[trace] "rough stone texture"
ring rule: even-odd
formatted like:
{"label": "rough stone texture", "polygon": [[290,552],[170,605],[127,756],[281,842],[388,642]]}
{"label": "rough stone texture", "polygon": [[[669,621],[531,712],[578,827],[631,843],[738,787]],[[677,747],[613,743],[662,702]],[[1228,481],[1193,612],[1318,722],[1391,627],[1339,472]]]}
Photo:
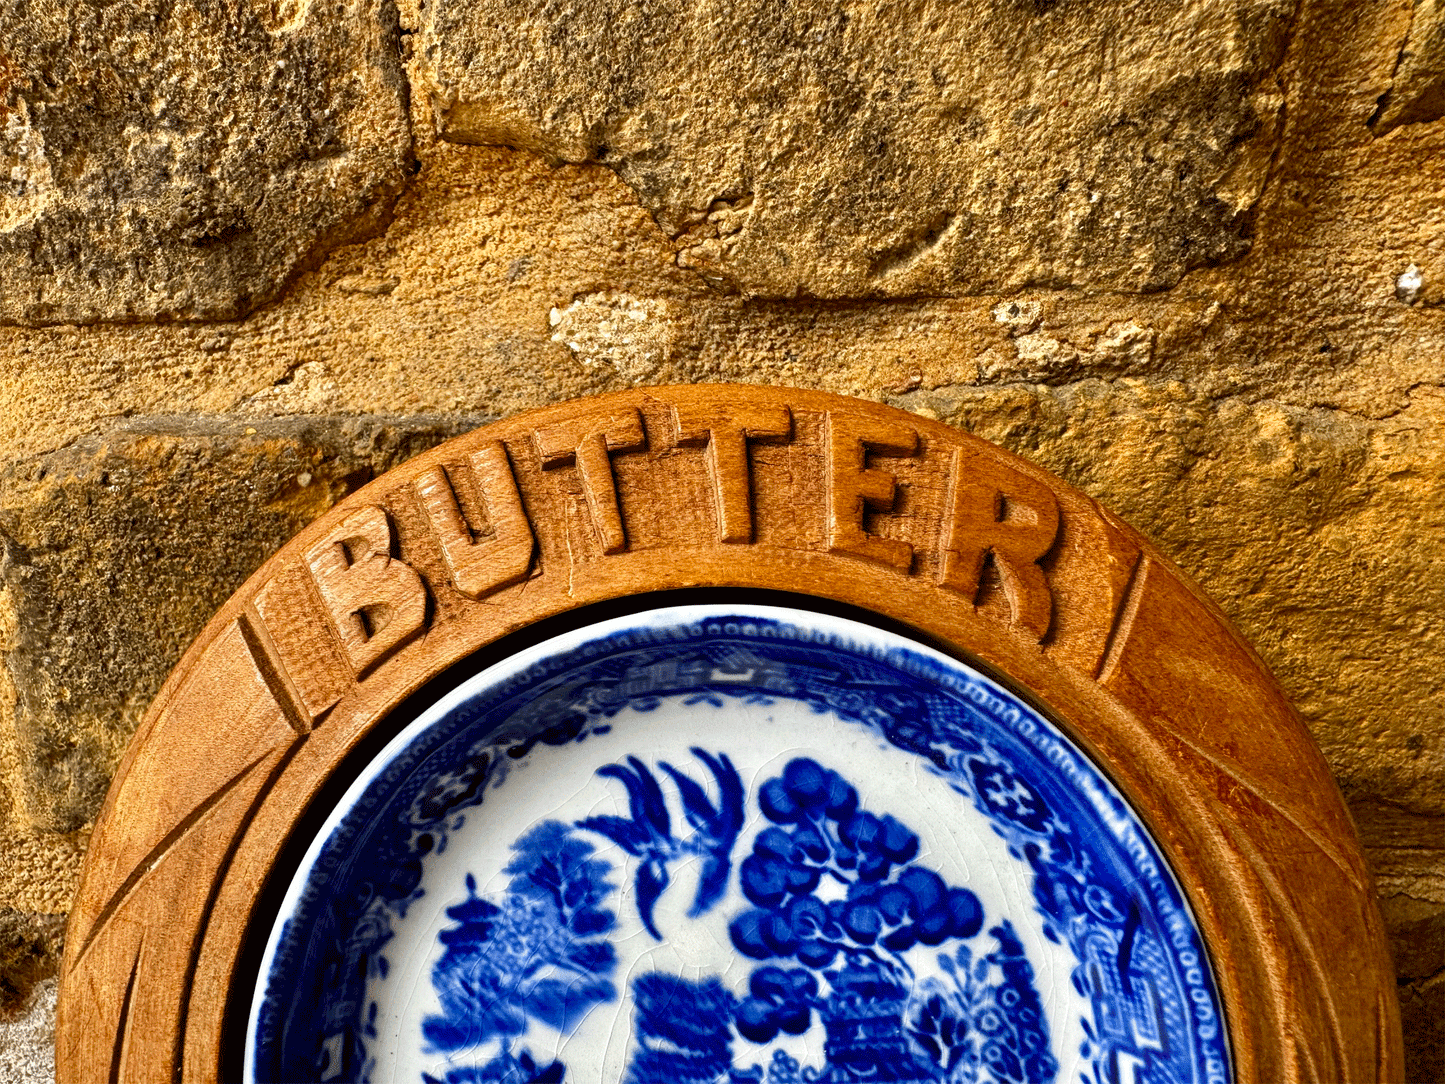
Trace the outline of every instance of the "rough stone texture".
{"label": "rough stone texture", "polygon": [[[1445,864],[1442,860],[1442,843],[1445,839],[1445,815],[1412,813],[1376,800],[1357,800],[1353,807],[1364,844],[1373,861],[1384,919],[1392,934],[1411,1081],[1445,1081]],[[1433,723],[1440,727],[1438,714]]]}
{"label": "rough stone texture", "polygon": [[1249,219],[1276,146],[1283,99],[1275,77],[1295,5],[1293,0],[1240,0],[1187,4],[1164,0],[1118,5],[1092,0],[919,0],[911,3],[748,0],[533,0],[435,0],[426,7],[421,40],[441,131],[448,139],[525,147],[571,162],[599,161],[618,171],[669,234],[679,239],[678,262],[706,278],[760,296],[833,298],[974,293],[1036,285],[1152,290],[1173,286],[1189,268],[1235,258],[1248,249]]}
{"label": "rough stone texture", "polygon": [[[964,264],[932,263],[913,296],[826,301],[722,294],[691,268],[698,235],[668,233],[633,189],[602,165],[554,167],[536,153],[436,142],[423,52],[410,62],[420,166],[384,234],[336,250],[270,306],[240,321],[0,330],[0,518],[29,556],[1,574],[0,653],[27,700],[0,696],[0,907],[23,917],[64,914],[103,779],[145,703],[205,615],[274,547],[343,490],[353,469],[379,470],[452,427],[577,395],[645,382],[731,379],[818,387],[893,403],[967,426],[1059,472],[1146,530],[1220,602],[1280,678],[1316,732],[1358,819],[1398,955],[1411,1082],[1445,1082],[1445,624],[1445,123],[1407,120],[1382,133],[1380,97],[1402,86],[1401,52],[1426,8],[1387,0],[1302,0],[1291,23],[1261,11],[1288,32],[1282,60],[1260,63],[1259,85],[1283,95],[1278,133],[1261,130],[1229,155],[1274,142],[1249,221],[1250,251],[1147,294],[1048,285],[1014,290],[1013,268],[1054,259],[1051,208],[1020,215],[994,252],[999,285],[977,294]],[[996,72],[981,69],[972,94],[979,110],[1008,119],[1009,67],[1087,39],[1086,15],[1115,28],[1121,66],[1155,40],[1143,7],[1122,27],[1115,9],[1061,1],[1010,7]],[[858,60],[859,110],[883,110],[912,60]],[[389,452],[349,451],[372,413],[399,419]],[[861,181],[878,167],[833,130],[818,129],[813,154],[851,157]],[[1169,50],[1195,47],[1185,34],[1138,63],[1162,89],[1181,73]],[[37,674],[35,650],[43,639],[66,660],[62,679]],[[922,197],[901,188],[880,229],[899,225]],[[1234,7],[1183,4],[1159,17],[1171,25]],[[960,204],[986,222],[1002,203],[968,189]],[[825,194],[799,189],[797,215],[832,213]],[[20,990],[30,973],[0,952],[0,974]],[[29,583],[50,592],[48,612],[25,609]],[[134,630],[164,636],[164,650],[138,650]],[[730,230],[741,207],[715,208],[719,232]],[[304,469],[322,500],[288,487]],[[1020,158],[1002,180],[1037,177]],[[403,33],[421,26],[417,11],[403,11]],[[1076,33],[1043,35],[1068,18]],[[919,112],[916,133],[938,119]],[[1155,185],[1140,157],[1140,184]]]}
{"label": "rough stone texture", "polygon": [[1400,54],[1390,87],[1380,99],[1380,109],[1370,122],[1377,134],[1383,135],[1403,124],[1433,121],[1445,116],[1445,13],[1435,0],[1415,0],[1409,33]]}
{"label": "rough stone texture", "polygon": [[36,984],[54,975],[54,958],[62,944],[64,919],[56,915],[32,914],[5,908],[0,910],[0,1018],[24,1007]]}
{"label": "rough stone texture", "polygon": [[271,552],[341,497],[418,451],[473,426],[479,419],[232,421],[151,420],[107,432],[13,467],[0,478],[0,592],[9,692],[2,710],[16,735],[19,765],[14,801],[30,827],[49,833],[75,832],[94,818],[126,740],[167,672],[214,611]]}
{"label": "rough stone texture", "polygon": [[379,228],[403,180],[410,155],[406,84],[398,58],[396,13],[389,0],[351,0],[332,6],[304,0],[145,0],[116,4],[0,0],[0,321],[39,324],[148,319],[237,317],[277,295],[298,269],[327,249]]}
{"label": "rough stone texture", "polygon": [[[1445,769],[1445,729],[1439,725],[1439,705],[1445,702],[1445,621],[1438,606],[1422,605],[1422,591],[1439,600],[1445,587],[1445,501],[1440,490],[1445,468],[1445,391],[1422,392],[1409,415],[1373,420],[1273,401],[1209,395],[1182,383],[1127,377],[1114,382],[1092,377],[1057,388],[1028,384],[913,392],[908,402],[1022,454],[1089,491],[1149,536],[1222,599],[1264,657],[1330,758],[1347,799],[1361,800],[1383,793],[1423,809],[1435,808]],[[1328,620],[1328,638],[1317,626]]]}
{"label": "rough stone texture", "polygon": [[54,1078],[54,1035],[53,1020],[58,986],[54,978],[49,978],[37,985],[24,1005],[8,1018],[0,1016],[0,1078],[11,1084],[49,1084]]}

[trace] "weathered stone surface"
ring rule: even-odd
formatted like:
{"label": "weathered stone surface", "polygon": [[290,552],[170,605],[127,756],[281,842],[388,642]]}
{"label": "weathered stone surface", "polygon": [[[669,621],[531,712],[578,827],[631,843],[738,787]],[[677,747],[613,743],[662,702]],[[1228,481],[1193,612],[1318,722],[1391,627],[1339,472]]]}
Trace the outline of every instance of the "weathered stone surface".
{"label": "weathered stone surface", "polygon": [[411,154],[406,85],[398,56],[396,14],[389,0],[351,0],[339,5],[313,5],[310,0],[153,0],[116,4],[0,0],[0,321],[36,324],[178,318],[234,318],[275,297],[300,267],[327,249],[377,228],[402,185]]}
{"label": "weathered stone surface", "polygon": [[1402,985],[1398,992],[1405,1040],[1405,1051],[1408,1080],[1431,1084],[1445,1080],[1445,975],[1436,975],[1429,979]]}
{"label": "weathered stone surface", "polygon": [[564,308],[553,308],[549,315],[553,342],[565,344],[585,369],[613,371],[630,380],[643,381],[652,376],[668,361],[674,348],[675,329],[669,315],[667,302],[656,299],[641,299],[627,293],[600,293],[577,297]]}
{"label": "weathered stone surface", "polygon": [[782,5],[770,0],[582,0],[577,3],[435,0],[424,9],[423,42],[435,111],[446,138],[530,148],[566,161],[599,161],[617,170],[681,245],[677,262],[709,280],[763,296],[861,297],[975,293],[1033,284],[1149,291],[1174,285],[1189,268],[1235,258],[1249,248],[1249,219],[1277,142],[1282,97],[1272,71],[1282,58],[1294,0],[1109,5],[1093,0],[833,4],[817,0]]}
{"label": "weathered stone surface", "polygon": [[1441,860],[1442,843],[1445,839],[1445,816],[1414,814],[1378,801],[1356,802],[1353,809],[1363,842],[1369,852],[1381,898],[1382,913],[1390,933],[1397,968],[1401,1009],[1411,1081],[1439,1081],[1445,1078],[1445,864]]}
{"label": "weathered stone surface", "polygon": [[18,1011],[30,997],[33,989],[40,982],[54,975],[56,957],[61,946],[65,920],[63,915],[32,914],[0,907],[0,1020]]}
{"label": "weathered stone surface", "polygon": [[1445,116],[1445,10],[1434,0],[1415,0],[1409,33],[1400,54],[1389,90],[1381,97],[1379,111],[1370,121],[1377,135],[1383,135],[1403,124],[1433,121]]}
{"label": "weathered stone surface", "polygon": [[18,754],[16,804],[29,825],[55,833],[75,830],[94,817],[123,746],[163,679],[218,606],[279,546],[330,505],[380,472],[482,419],[456,417],[444,419],[155,420],[119,429],[12,467],[0,478],[0,610],[7,612],[6,675],[13,686],[13,709],[0,701],[0,711],[12,715]]}

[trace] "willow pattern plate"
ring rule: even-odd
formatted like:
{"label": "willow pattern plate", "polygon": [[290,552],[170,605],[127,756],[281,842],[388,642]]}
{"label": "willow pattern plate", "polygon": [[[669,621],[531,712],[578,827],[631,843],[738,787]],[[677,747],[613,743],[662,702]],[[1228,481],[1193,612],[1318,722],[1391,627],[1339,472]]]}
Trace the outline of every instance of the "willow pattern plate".
{"label": "willow pattern plate", "polygon": [[1055,724],[993,680],[924,646],[865,625],[795,609],[692,606],[648,611],[560,636],[464,681],[399,734],[356,781],[310,846],[270,934],[247,1034],[247,1081],[407,1081],[411,1084],[789,1082],[1225,1082],[1230,1067],[1218,996],[1193,918],[1156,845],[1117,791]]}

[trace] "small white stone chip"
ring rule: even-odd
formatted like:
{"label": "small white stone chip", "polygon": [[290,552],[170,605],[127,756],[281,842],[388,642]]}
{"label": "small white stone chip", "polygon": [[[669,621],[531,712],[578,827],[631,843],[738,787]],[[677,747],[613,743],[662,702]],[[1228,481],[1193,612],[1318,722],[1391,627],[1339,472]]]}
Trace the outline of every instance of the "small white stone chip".
{"label": "small white stone chip", "polygon": [[1005,301],[995,306],[991,311],[996,322],[1006,325],[1013,335],[1027,334],[1037,328],[1042,319],[1042,304],[1037,301]]}
{"label": "small white stone chip", "polygon": [[1414,304],[1419,297],[1423,284],[1423,277],[1417,265],[1411,263],[1403,273],[1398,276],[1395,287],[1395,295],[1398,300],[1407,305]]}
{"label": "small white stone chip", "polygon": [[661,299],[637,297],[625,292],[605,292],[579,296],[563,309],[553,308],[549,315],[553,341],[565,345],[585,369],[611,368],[628,379],[640,379],[657,371],[670,357],[675,333],[668,304]]}

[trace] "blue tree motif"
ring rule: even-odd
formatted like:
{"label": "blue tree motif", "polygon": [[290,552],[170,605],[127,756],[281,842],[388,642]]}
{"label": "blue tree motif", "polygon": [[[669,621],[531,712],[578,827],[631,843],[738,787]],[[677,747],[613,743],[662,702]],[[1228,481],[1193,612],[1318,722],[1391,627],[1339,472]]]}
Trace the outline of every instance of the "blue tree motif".
{"label": "blue tree motif", "polygon": [[[794,957],[811,969],[827,967],[841,953],[902,967],[898,956],[916,944],[938,945],[949,939],[971,937],[981,929],[983,912],[976,895],[964,887],[948,886],[936,872],[909,862],[918,852],[918,837],[894,818],[859,810],[856,790],[839,775],[806,758],[796,758],[762,788],[759,805],[775,826],[762,831],[740,869],[743,892],[756,907],[738,916],[731,925],[732,941],[742,953],[759,960]],[[826,901],[814,894],[825,876],[843,888],[841,895]]]}
{"label": "blue tree motif", "polygon": [[859,810],[857,792],[843,777],[808,758],[796,758],[760,789],[760,807],[773,825],[759,834],[740,869],[742,889],[752,906],[730,923],[731,940],[742,954],[770,964],[753,970],[748,995],[737,1008],[734,1024],[742,1038],[762,1045],[782,1033],[803,1034],[816,1011],[825,1028],[829,1080],[905,1081],[963,1079],[1042,1084],[1057,1073],[1031,970],[1011,926],[1004,923],[990,931],[1000,944],[978,970],[964,966],[958,990],[945,991],[937,981],[916,984],[905,954],[918,945],[935,946],[976,936],[983,926],[983,910],[975,894],[913,861],[919,850],[918,836],[893,817]]}
{"label": "blue tree motif", "polygon": [[663,939],[653,920],[655,905],[670,882],[670,866],[682,858],[696,856],[702,861],[699,882],[688,916],[696,918],[711,909],[725,893],[730,870],[732,848],[744,823],[744,789],[739,775],[725,753],[715,757],[695,746],[690,751],[707,766],[717,785],[720,799],[715,807],[702,786],[664,761],[658,766],[673,779],[692,833],[684,838],[674,837],[666,799],[655,774],[635,756],[628,756],[627,766],[612,763],[598,769],[597,774],[619,779],[628,790],[630,818],[609,815],[592,817],[575,822],[577,827],[604,835],[633,856],[641,859],[635,878],[638,912],[648,932],[657,940]]}
{"label": "blue tree motif", "polygon": [[506,900],[500,905],[477,895],[474,877],[466,877],[468,899],[446,910],[454,923],[438,935],[446,950],[433,968],[432,979],[444,1012],[423,1020],[423,1034],[432,1051],[452,1052],[499,1039],[502,1055],[480,1068],[459,1070],[458,1081],[561,1081],[562,1067],[536,1064],[528,1051],[514,1058],[510,1043],[527,1031],[532,1020],[568,1032],[594,1004],[615,1000],[618,993],[610,977],[616,965],[615,950],[605,937],[615,924],[615,914],[603,906],[615,887],[607,880],[612,865],[593,857],[595,847],[563,823],[551,821],[536,825],[513,844],[514,858],[502,871],[511,875]]}
{"label": "blue tree motif", "polygon": [[983,1014],[976,1018],[979,1029],[987,1038],[980,1054],[998,1081],[1040,1082],[1052,1080],[1059,1068],[1050,1051],[1045,1014],[1033,982],[1033,971],[1011,924],[1007,920],[990,930],[1000,947],[986,958],[1002,971],[1002,982],[992,987],[997,1016]]}
{"label": "blue tree motif", "polygon": [[968,946],[960,946],[954,955],[942,954],[938,959],[947,979],[927,979],[920,983],[910,1004],[907,1022],[908,1032],[950,1079],[979,1080],[982,1073],[1001,1084],[1032,1084],[1053,1079],[1059,1068],[1049,1048],[1045,1014],[1034,986],[1033,973],[1011,923],[1006,921],[990,930],[999,947],[975,962]]}

